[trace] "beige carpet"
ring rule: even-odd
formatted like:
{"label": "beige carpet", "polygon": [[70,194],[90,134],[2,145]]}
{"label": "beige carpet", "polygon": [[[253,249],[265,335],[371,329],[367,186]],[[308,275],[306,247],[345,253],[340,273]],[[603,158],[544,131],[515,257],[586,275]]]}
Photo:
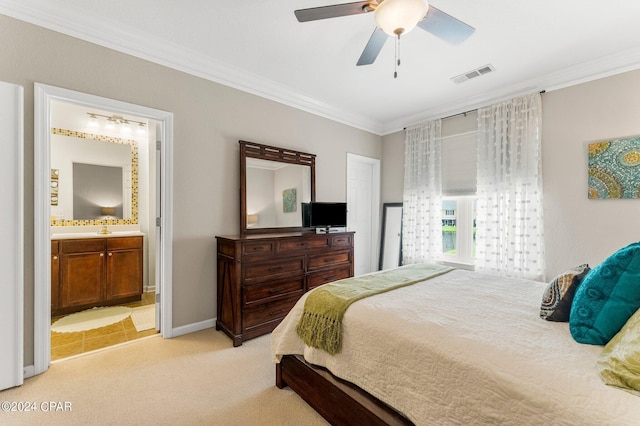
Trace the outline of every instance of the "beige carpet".
{"label": "beige carpet", "polygon": [[155,304],[133,308],[131,315],[132,321],[137,331],[140,332],[151,329],[155,328]]}
{"label": "beige carpet", "polygon": [[51,326],[51,331],[62,333],[68,333],[89,330],[107,326],[121,321],[128,317],[133,312],[131,308],[120,306],[114,306],[112,307],[96,307],[68,315],[54,322]]}
{"label": "beige carpet", "polygon": [[34,401],[38,407],[45,401],[66,402],[71,403],[71,412],[0,412],[0,425],[184,425],[306,425],[327,425],[325,421],[289,388],[281,390],[274,386],[275,368],[271,361],[269,335],[245,342],[241,347],[233,348],[230,339],[213,329],[203,331],[171,339],[152,337],[92,354],[54,363],[46,373],[26,380],[23,386],[0,392],[0,401]]}

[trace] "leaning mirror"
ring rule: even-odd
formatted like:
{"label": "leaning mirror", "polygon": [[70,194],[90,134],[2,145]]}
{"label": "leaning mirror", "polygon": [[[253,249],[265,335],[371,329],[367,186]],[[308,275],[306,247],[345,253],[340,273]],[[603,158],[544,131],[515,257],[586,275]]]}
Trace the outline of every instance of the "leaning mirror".
{"label": "leaning mirror", "polygon": [[241,221],[241,234],[277,232],[289,232],[309,230],[302,225],[302,211],[301,204],[315,201],[315,155],[286,149],[243,141],[239,141],[240,145]]}
{"label": "leaning mirror", "polygon": [[394,268],[402,264],[402,208],[403,203],[385,203],[383,207],[382,232],[379,265],[379,270]]}

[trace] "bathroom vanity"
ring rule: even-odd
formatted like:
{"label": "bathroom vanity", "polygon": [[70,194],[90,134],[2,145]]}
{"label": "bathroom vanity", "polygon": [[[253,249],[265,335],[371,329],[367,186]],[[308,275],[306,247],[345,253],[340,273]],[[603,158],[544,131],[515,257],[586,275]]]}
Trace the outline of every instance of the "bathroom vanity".
{"label": "bathroom vanity", "polygon": [[115,234],[90,236],[71,235],[51,239],[51,306],[52,316],[67,314],[93,307],[112,305],[140,300],[143,290],[143,235],[119,236]]}

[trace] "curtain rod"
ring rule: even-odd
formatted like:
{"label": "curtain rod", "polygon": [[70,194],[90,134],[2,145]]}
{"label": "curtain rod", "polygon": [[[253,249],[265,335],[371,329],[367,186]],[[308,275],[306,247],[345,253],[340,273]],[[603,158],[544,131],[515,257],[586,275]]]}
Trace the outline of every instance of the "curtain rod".
{"label": "curtain rod", "polygon": [[[469,110],[462,112],[454,114],[441,118],[441,120],[443,120],[455,117],[460,115],[464,115],[465,116],[469,113],[476,111],[477,111],[477,107],[476,109]],[[547,90],[543,90],[539,91],[539,94],[543,95],[546,91]],[[407,128],[408,127],[403,127],[403,130],[406,130]]]}

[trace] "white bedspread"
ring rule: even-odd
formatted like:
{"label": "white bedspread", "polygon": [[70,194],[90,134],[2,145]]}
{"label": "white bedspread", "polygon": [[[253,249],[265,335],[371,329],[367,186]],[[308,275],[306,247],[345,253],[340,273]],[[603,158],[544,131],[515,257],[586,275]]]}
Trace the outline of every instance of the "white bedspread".
{"label": "white bedspread", "polygon": [[301,298],[293,309],[272,334],[272,352],[275,363],[285,354],[303,354],[308,362],[326,367],[335,375],[352,382],[397,409],[418,425],[462,424],[553,425],[640,425],[640,397],[602,384],[594,364],[603,347],[578,344],[571,338],[567,323],[555,323],[539,319],[539,309],[545,283],[491,276],[462,270],[456,270],[430,280],[358,301],[347,310],[343,322],[344,337],[342,353],[332,356],[321,350],[305,347],[295,331],[306,297]]}

